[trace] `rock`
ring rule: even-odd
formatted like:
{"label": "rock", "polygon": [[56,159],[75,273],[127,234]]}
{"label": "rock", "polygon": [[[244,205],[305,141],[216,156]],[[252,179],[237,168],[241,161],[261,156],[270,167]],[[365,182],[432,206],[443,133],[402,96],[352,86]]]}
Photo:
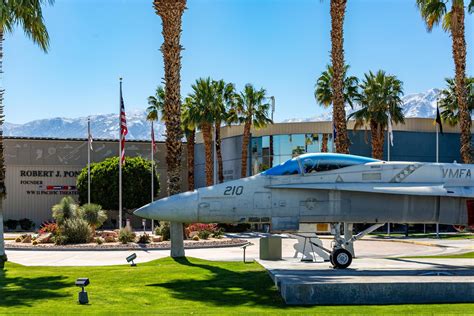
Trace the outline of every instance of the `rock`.
{"label": "rock", "polygon": [[32,236],[30,235],[26,235],[22,240],[21,242],[24,243],[31,243],[32,241]]}
{"label": "rock", "polygon": [[162,236],[152,236],[152,242],[161,242],[162,240]]}
{"label": "rock", "polygon": [[105,243],[112,243],[117,241],[117,238],[111,235],[107,235],[109,236],[102,237]]}
{"label": "rock", "polygon": [[48,243],[52,243],[53,242],[52,239],[53,234],[51,233],[44,233],[46,234],[42,234],[36,239],[37,243],[42,244]]}
{"label": "rock", "polygon": [[104,231],[99,235],[104,239],[108,238],[106,237],[118,238],[118,232],[114,231]]}

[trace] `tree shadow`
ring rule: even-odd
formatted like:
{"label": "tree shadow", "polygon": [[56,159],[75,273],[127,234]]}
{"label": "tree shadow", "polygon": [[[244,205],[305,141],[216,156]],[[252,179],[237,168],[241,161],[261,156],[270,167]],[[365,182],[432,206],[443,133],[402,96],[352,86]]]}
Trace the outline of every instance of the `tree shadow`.
{"label": "tree shadow", "polygon": [[217,306],[233,306],[244,305],[253,306],[285,308],[285,305],[279,294],[266,271],[245,271],[237,272],[210,265],[194,263],[190,262],[187,258],[175,258],[174,260],[179,264],[191,267],[205,269],[213,275],[209,278],[198,280],[190,278],[175,280],[167,282],[152,284],[146,286],[161,287],[169,290],[172,296],[178,299],[188,300],[211,303]]}
{"label": "tree shadow", "polygon": [[67,287],[70,287],[71,284],[64,281],[68,278],[61,276],[25,277],[9,277],[8,269],[0,270],[0,307],[26,306],[31,307],[34,301],[41,300],[46,300],[69,296],[66,294],[60,293],[56,290]]}

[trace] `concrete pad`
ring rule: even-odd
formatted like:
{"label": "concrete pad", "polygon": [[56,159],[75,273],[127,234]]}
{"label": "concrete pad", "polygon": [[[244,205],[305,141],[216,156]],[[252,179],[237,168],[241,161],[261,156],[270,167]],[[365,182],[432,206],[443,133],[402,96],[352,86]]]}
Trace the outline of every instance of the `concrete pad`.
{"label": "concrete pad", "polygon": [[268,271],[286,303],[295,305],[373,304],[443,303],[474,302],[474,260],[470,259],[355,259],[349,269],[332,269],[329,263],[304,263],[294,259],[278,261],[259,261]]}

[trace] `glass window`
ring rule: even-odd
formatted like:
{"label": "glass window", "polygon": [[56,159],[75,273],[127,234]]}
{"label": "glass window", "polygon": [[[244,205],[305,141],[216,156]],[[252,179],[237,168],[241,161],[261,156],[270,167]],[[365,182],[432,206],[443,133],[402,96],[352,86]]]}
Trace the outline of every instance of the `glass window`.
{"label": "glass window", "polygon": [[261,173],[264,175],[275,175],[273,176],[282,175],[293,175],[300,174],[300,170],[299,165],[295,157],[279,165],[267,170]]}
{"label": "glass window", "polygon": [[306,134],[306,152],[309,153],[317,153],[321,151],[320,148],[320,139],[319,134]]}
{"label": "glass window", "polygon": [[292,155],[292,139],[291,135],[279,135],[280,141],[280,150],[279,155]]}
{"label": "glass window", "polygon": [[375,162],[379,160],[369,158],[356,156],[335,154],[308,154],[302,156],[299,158],[303,167],[304,173],[321,172],[333,170],[355,165],[364,164],[370,162]]}
{"label": "glass window", "polygon": [[[273,138],[273,154],[277,156],[281,155],[280,154],[280,151],[281,135],[274,135]],[[278,164],[273,164],[276,165]]]}

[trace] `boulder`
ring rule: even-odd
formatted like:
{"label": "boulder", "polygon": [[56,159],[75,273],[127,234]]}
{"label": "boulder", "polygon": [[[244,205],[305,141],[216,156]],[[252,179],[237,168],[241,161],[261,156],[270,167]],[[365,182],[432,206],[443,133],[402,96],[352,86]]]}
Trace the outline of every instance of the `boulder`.
{"label": "boulder", "polygon": [[51,233],[44,233],[46,234],[41,234],[36,240],[38,244],[52,243],[53,242],[52,240],[53,234]]}
{"label": "boulder", "polygon": [[118,233],[115,231],[102,231],[100,235],[103,239],[106,239],[107,237],[118,238]]}
{"label": "boulder", "polygon": [[32,236],[30,235],[26,235],[22,240],[21,242],[24,243],[31,243],[32,241]]}
{"label": "boulder", "polygon": [[152,242],[161,242],[162,240],[162,236],[152,236]]}

